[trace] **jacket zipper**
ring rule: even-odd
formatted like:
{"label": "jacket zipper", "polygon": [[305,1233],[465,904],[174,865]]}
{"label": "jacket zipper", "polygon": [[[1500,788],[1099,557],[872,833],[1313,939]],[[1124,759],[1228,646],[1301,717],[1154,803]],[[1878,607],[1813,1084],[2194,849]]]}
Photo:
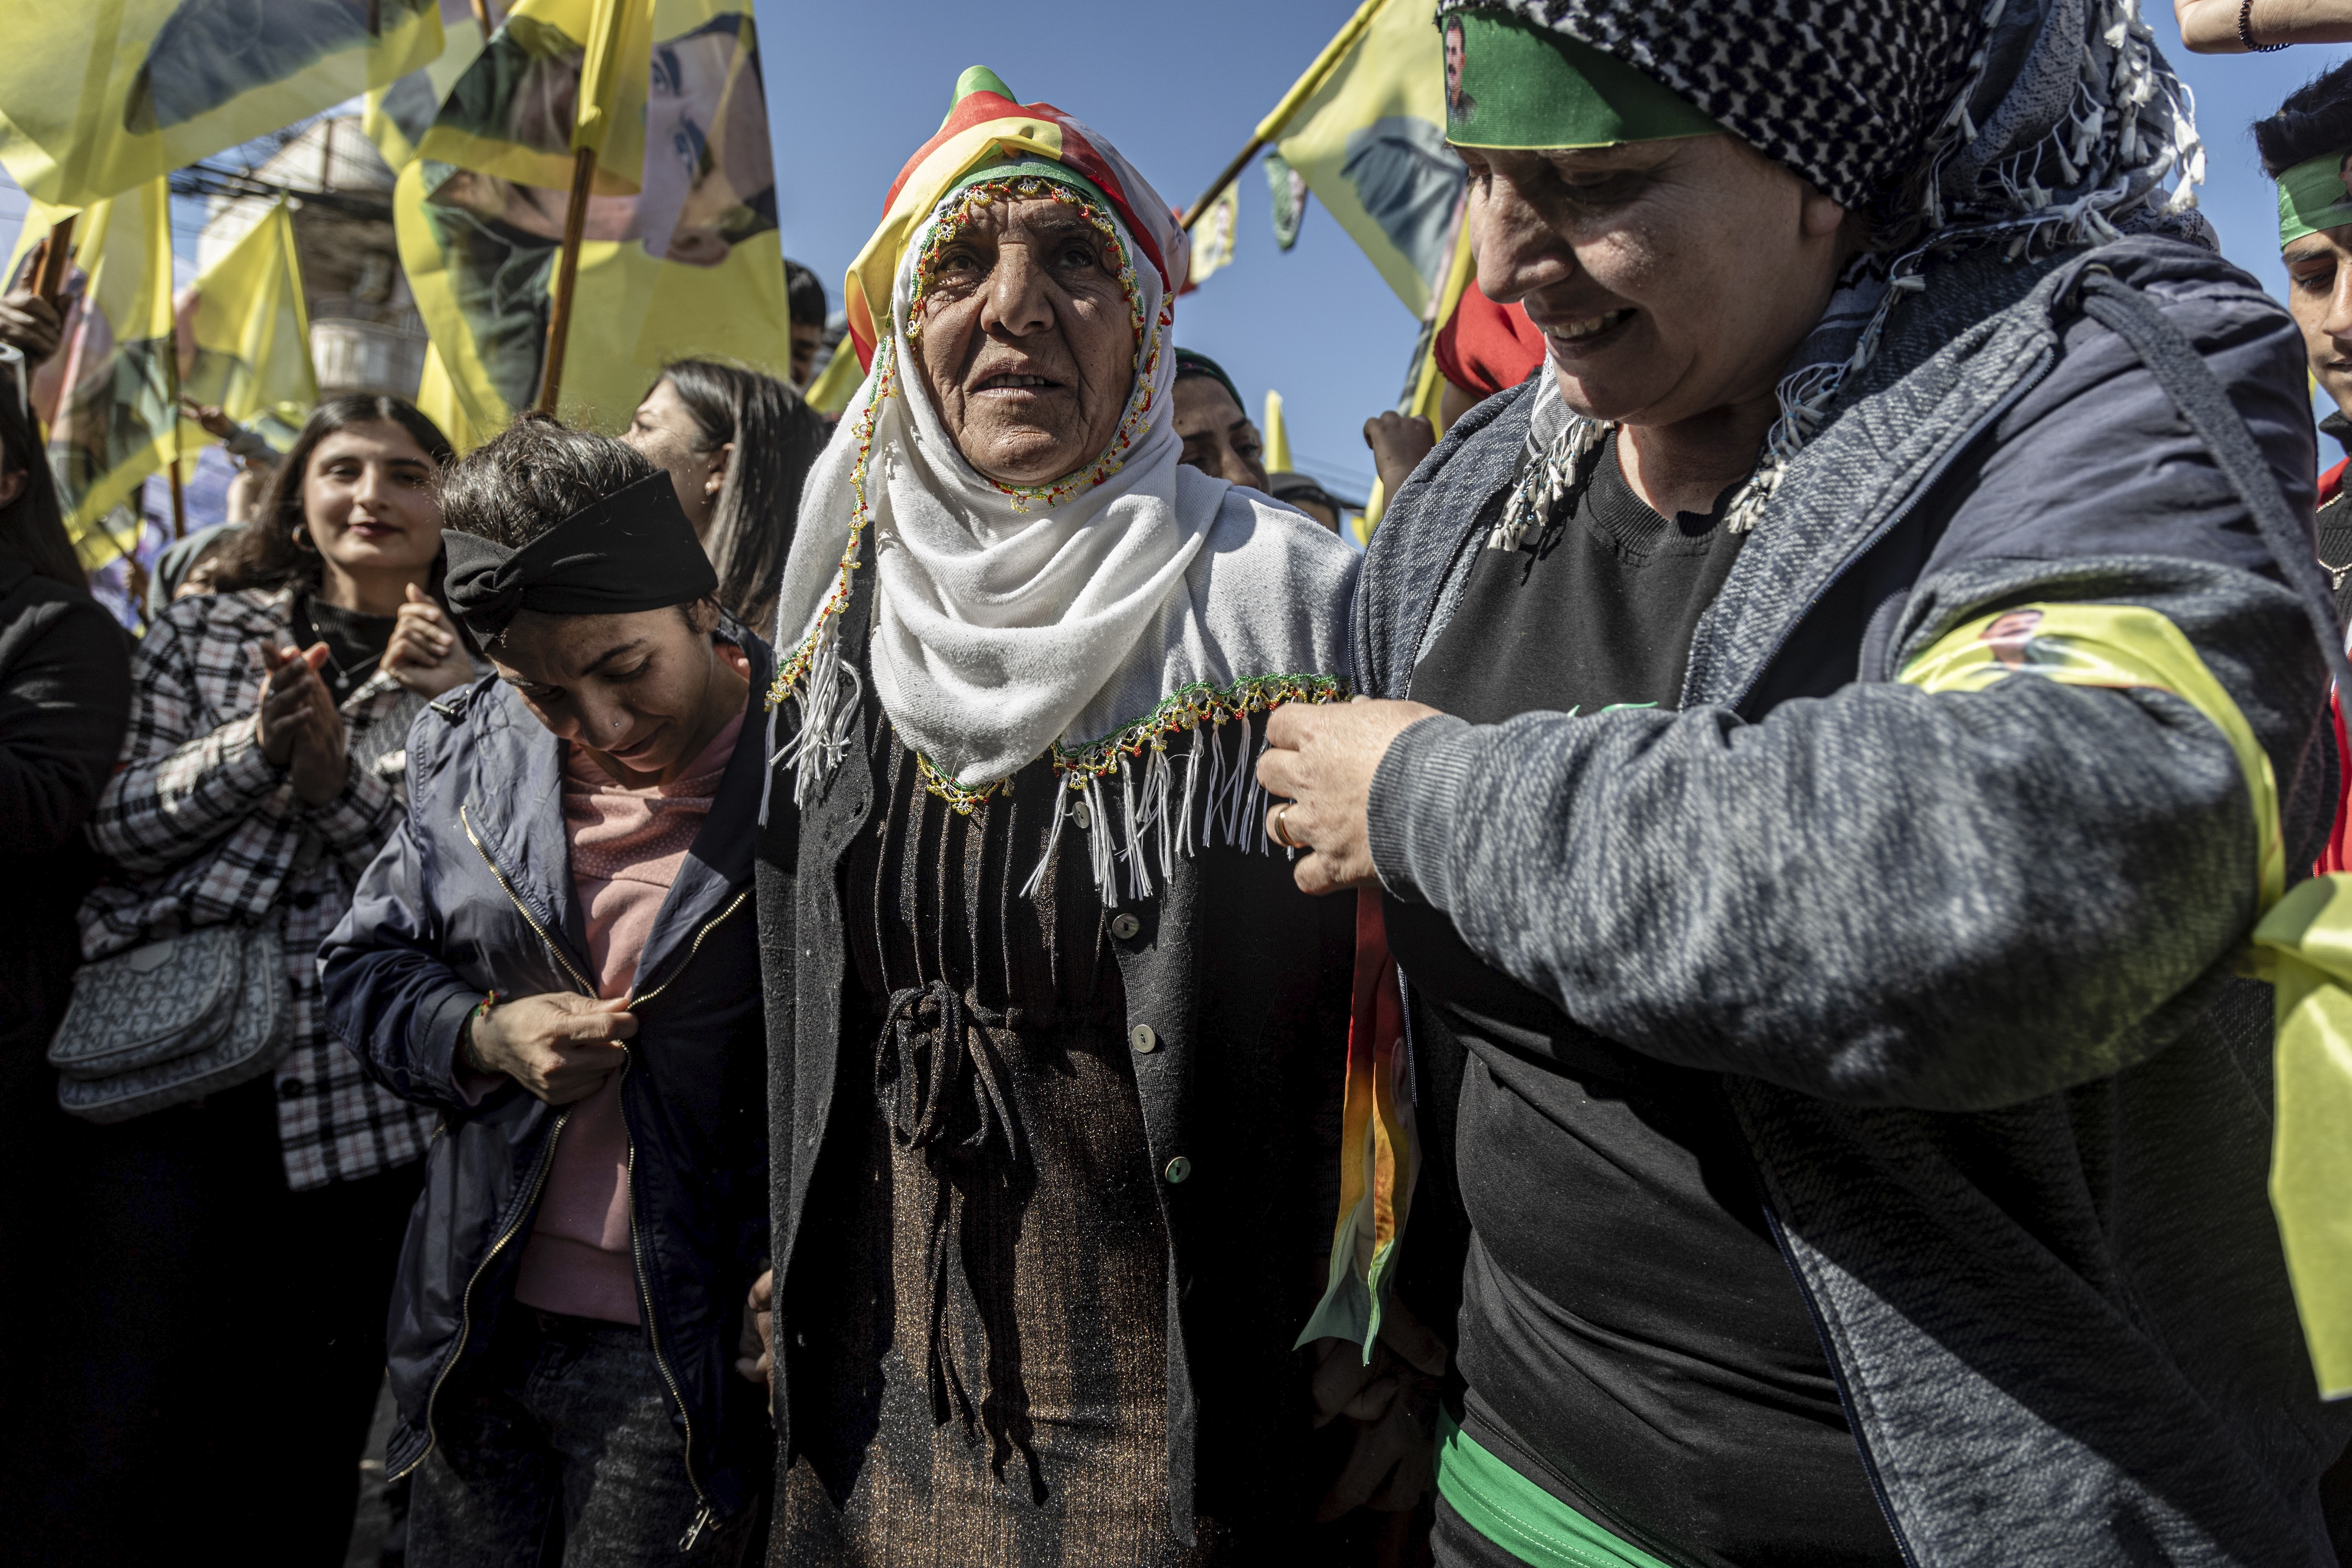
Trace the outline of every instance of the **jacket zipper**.
{"label": "jacket zipper", "polygon": [[1764,1188],[1759,1161],[1758,1177],[1759,1201],[1775,1243],[1804,1301],[1828,1365],[1874,1498],[1906,1568],[1918,1568],[1918,1561],[1897,1521],[1879,1468],[1858,1420],[1846,1371],[1841,1363],[1820,1308],[1790,1249],[1782,1223]]}
{"label": "jacket zipper", "polygon": [[425,1422],[428,1440],[426,1449],[400,1471],[386,1478],[387,1482],[400,1480],[421,1466],[438,1444],[433,1417],[441,1388],[461,1357],[470,1332],[470,1304],[472,1289],[533,1210],[550,1168],[555,1145],[572,1112],[568,1106],[558,1112],[554,1128],[538,1160],[527,1196],[518,1209],[514,1220],[497,1237],[467,1281],[461,1297],[461,1324],[459,1337],[445,1359],[428,1395]]}
{"label": "jacket zipper", "polygon": [[[438,1444],[433,1416],[442,1385],[461,1357],[470,1334],[470,1304],[472,1289],[534,1209],[562,1132],[572,1111],[569,1105],[558,1111],[554,1127],[538,1159],[528,1194],[512,1222],[497,1237],[467,1281],[461,1297],[461,1324],[459,1337],[444,1362],[428,1396],[425,1423],[428,1440],[426,1449],[410,1465],[386,1479],[394,1481],[415,1470]],[[595,994],[523,902],[477,833],[463,804],[458,814],[467,837],[504,892],[558,963],[583,994],[593,998]]]}
{"label": "jacket zipper", "polygon": [[520,914],[582,994],[592,1000],[597,999],[597,989],[583,974],[520,898],[507,876],[490,854],[471,823],[466,806],[461,805],[459,814],[461,826],[487,868]]}
{"label": "jacket zipper", "polygon": [[1958,440],[1949,446],[1891,514],[1846,553],[1835,570],[1814,591],[1752,668],[1752,672],[1721,706],[1735,713],[1789,642],[1796,629],[1847,572],[1914,510],[1919,502],[1987,430],[2034,388],[2048,372],[2055,355],[2045,353],[2041,363],[2022,377]]}
{"label": "jacket zipper", "polygon": [[[1723,706],[1735,713],[1804,619],[1851,567],[1914,510],[1958,458],[2032,389],[2047,373],[2054,356],[2044,353],[2042,363],[2024,375],[1943,453],[1895,510],[1846,554],[1834,572],[1817,588]],[[1750,1157],[1759,1166],[1759,1203],[1776,1244],[1805,1304],[1828,1365],[1874,1497],[1905,1564],[1917,1568],[1917,1559],[1898,1523],[1852,1396],[1847,1371],[1841,1362],[1811,1287],[1793,1258],[1781,1220],[1768,1195],[1762,1194],[1761,1161],[1749,1139]]]}
{"label": "jacket zipper", "polygon": [[[679,1541],[677,1551],[689,1552],[717,1517],[696,1472],[691,1415],[664,1352],[643,1255],[639,1189],[635,1178],[635,1140],[624,1116],[624,1129],[626,1144],[625,1162],[632,1215],[631,1239],[632,1262],[649,1345],[657,1369],[679,1413],[684,1433],[684,1462],[689,1484],[697,1495],[698,1509]],[[633,1010],[654,999],[689,967],[709,932],[731,916],[750,896],[745,889],[698,931],[685,958],[670,976],[651,990],[631,996],[627,1006]],[[634,1062],[634,1053],[625,1056],[621,1070],[625,1076]]]}
{"label": "jacket zipper", "polygon": [[[679,1542],[678,1551],[689,1552],[717,1517],[695,1471],[691,1415],[664,1353],[644,1263],[635,1177],[635,1139],[623,1117],[627,1143],[625,1168],[630,1183],[632,1258],[649,1342],[657,1370],[679,1412],[684,1429],[684,1465],[699,1505]],[[470,1331],[471,1289],[535,1205],[571,1108],[561,1110],[535,1172],[530,1196],[515,1221],[496,1241],[470,1279],[461,1300],[461,1334],[436,1379],[426,1406],[427,1449],[400,1474],[407,1475],[429,1455],[437,1439],[433,1427],[433,1410],[440,1387],[462,1353]],[[460,822],[471,844],[510,901],[583,994],[593,999],[597,994],[526,906],[474,828],[465,806],[460,805]],[[698,931],[684,960],[661,984],[628,999],[631,1011],[654,999],[690,965],[709,932],[740,909],[751,892],[745,889]],[[635,1058],[625,1047],[622,1073],[625,1074]]]}

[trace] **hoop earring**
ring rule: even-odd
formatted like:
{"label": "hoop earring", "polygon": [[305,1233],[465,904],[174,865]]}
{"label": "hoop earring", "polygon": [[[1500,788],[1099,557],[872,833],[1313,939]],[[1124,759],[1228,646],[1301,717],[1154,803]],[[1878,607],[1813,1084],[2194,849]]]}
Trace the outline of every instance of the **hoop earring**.
{"label": "hoop earring", "polygon": [[317,548],[308,531],[307,523],[297,526],[291,532],[290,537],[295,547],[299,552],[314,555],[318,553]]}

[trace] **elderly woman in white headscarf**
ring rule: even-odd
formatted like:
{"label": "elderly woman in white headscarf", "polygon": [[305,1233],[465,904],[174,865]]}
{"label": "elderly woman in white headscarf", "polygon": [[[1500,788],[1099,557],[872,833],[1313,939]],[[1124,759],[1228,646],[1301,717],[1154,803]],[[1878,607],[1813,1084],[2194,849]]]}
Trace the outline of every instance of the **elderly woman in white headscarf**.
{"label": "elderly woman in white headscarf", "polygon": [[1306,900],[1256,829],[1265,803],[1250,773],[1272,704],[1343,698],[1352,552],[1304,516],[1180,463],[1170,324],[1187,251],[1165,205],[1095,132],[975,68],[940,132],[910,161],[847,285],[850,333],[870,373],[809,483],[780,599],[772,768],[759,886],[772,1059],[774,1405],[782,1441],[775,1563],[1228,1563],[1238,1548],[1310,1558],[1318,1480],[1299,1329],[1314,1302],[1328,1238],[1353,937],[1349,912]]}

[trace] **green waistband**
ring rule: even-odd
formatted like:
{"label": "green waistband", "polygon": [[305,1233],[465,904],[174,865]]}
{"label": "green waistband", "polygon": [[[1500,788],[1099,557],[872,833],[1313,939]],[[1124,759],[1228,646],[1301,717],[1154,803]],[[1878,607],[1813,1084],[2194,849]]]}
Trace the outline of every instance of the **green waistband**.
{"label": "green waistband", "polygon": [[1439,1491],[1475,1530],[1534,1568],[1673,1568],[1669,1564],[1622,1539],[1563,1502],[1467,1436],[1449,1414],[1441,1408],[1435,1479]]}

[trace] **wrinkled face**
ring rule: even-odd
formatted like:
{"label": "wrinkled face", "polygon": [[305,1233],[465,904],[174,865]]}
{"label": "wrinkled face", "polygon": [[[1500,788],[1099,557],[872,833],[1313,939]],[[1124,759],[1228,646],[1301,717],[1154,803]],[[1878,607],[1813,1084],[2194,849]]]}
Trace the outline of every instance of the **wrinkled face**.
{"label": "wrinkled face", "polygon": [[934,408],[963,456],[982,474],[1003,484],[1034,486],[1057,480],[1092,461],[1108,447],[1133,390],[1136,337],[1113,244],[1072,205],[1047,198],[993,201],[933,254],[930,289],[920,303],[914,351]]}
{"label": "wrinkled face", "polygon": [[632,775],[667,779],[697,757],[740,700],[740,680],[749,668],[740,651],[710,641],[711,612],[700,605],[601,616],[551,616],[524,610],[488,649],[500,679],[515,688],[541,724],[559,737],[603,753]]}
{"label": "wrinkled face", "polygon": [[1264,466],[1262,444],[1256,427],[1213,376],[1180,375],[1174,389],[1174,426],[1183,444],[1181,461],[1204,472],[1262,491],[1269,490],[1269,476]]}
{"label": "wrinkled face", "polygon": [[2338,409],[2352,412],[2352,226],[2343,226],[2299,237],[2285,247],[2281,256],[2289,278],[2288,307],[2304,336],[2309,371]]}
{"label": "wrinkled face", "polygon": [[1641,426],[1675,424],[1724,405],[1769,395],[1789,357],[1820,317],[1851,246],[1842,209],[1779,164],[1720,134],[1590,149],[1539,151],[1459,149],[1470,171],[1469,214],[1481,289],[1499,303],[1519,302],[1546,336],[1549,365],[1569,406],[1583,416]]}
{"label": "wrinkled face", "polygon": [[306,528],[311,542],[323,556],[348,573],[363,575],[418,574],[429,569],[440,548],[441,513],[433,488],[436,469],[431,458],[404,427],[392,422],[367,422],[328,435],[311,452],[303,477],[301,497]]}

